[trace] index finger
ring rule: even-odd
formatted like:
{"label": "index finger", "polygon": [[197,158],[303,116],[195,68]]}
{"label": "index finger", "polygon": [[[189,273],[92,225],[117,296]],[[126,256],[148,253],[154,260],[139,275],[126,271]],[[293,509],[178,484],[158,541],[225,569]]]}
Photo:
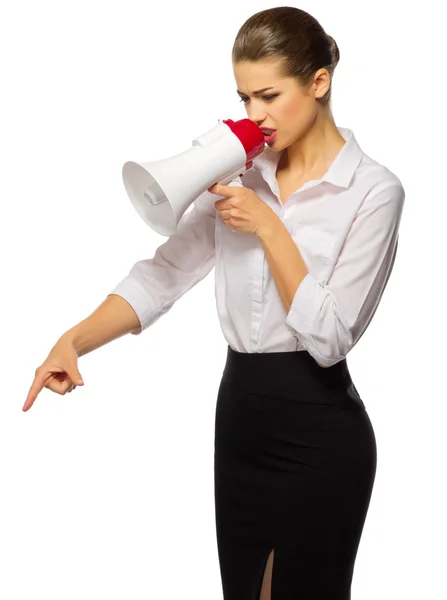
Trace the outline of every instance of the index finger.
{"label": "index finger", "polygon": [[237,186],[228,186],[220,184],[215,184],[209,188],[208,189],[211,193],[222,196],[227,196],[229,197],[238,193],[235,189],[233,188]]}
{"label": "index finger", "polygon": [[28,395],[22,409],[25,413],[33,404],[38,395],[43,388],[45,384],[45,380],[46,378],[44,372],[36,375],[34,380],[28,393]]}

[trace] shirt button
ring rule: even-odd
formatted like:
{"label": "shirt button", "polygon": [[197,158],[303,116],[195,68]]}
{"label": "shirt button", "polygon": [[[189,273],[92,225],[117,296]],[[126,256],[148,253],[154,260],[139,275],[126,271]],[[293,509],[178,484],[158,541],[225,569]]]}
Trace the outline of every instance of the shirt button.
{"label": "shirt button", "polygon": [[294,329],[292,329],[292,333],[295,334],[297,334],[297,331]]}

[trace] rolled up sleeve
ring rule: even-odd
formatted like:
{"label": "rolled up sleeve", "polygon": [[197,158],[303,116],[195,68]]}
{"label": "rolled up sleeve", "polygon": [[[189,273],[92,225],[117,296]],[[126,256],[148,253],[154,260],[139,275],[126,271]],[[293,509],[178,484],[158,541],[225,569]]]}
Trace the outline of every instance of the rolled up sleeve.
{"label": "rolled up sleeve", "polygon": [[393,267],[397,251],[399,230],[405,197],[404,189],[399,183],[393,183],[380,191],[372,192],[365,198],[351,226],[327,284],[321,285],[309,272],[302,280],[296,292],[289,312],[286,318],[286,324],[317,362],[326,367],[331,366],[344,359],[362,336],[377,309]]}
{"label": "rolled up sleeve", "polygon": [[132,335],[138,335],[171,309],[175,302],[209,273],[215,264],[215,220],[216,210],[209,192],[205,192],[195,200],[193,208],[183,215],[174,234],[164,243],[157,248],[153,257],[136,262],[128,274],[110,293],[122,296],[134,309],[140,321],[140,329],[132,331]]}

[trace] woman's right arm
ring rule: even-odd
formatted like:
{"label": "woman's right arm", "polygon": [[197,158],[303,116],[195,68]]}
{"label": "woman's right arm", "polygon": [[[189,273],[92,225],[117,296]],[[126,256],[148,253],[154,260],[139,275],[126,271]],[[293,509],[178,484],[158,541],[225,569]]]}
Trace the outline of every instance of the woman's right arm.
{"label": "woman's right arm", "polygon": [[91,315],[63,334],[62,338],[71,342],[79,358],[80,357],[128,333],[136,331],[140,329],[140,322],[138,317],[134,310],[125,299],[118,295],[110,294],[102,303]]}
{"label": "woman's right arm", "polygon": [[[61,336],[42,365],[36,369],[35,377],[23,409],[28,410],[44,387],[62,395],[82,384],[77,362],[78,358],[128,333],[138,335],[168,311],[179,298],[206,276],[215,264],[215,223],[216,211],[214,203],[217,196],[205,192],[196,199],[192,209],[182,217],[175,232],[165,243],[158,247],[152,258],[139,261],[133,266],[130,272],[108,295],[99,307],[89,316]],[[241,184],[237,179],[229,184]]]}
{"label": "woman's right arm", "polygon": [[[128,333],[137,335],[170,309],[174,302],[206,276],[215,264],[214,234],[216,211],[213,198],[209,198],[209,193],[205,192],[194,201],[192,209],[182,217],[174,234],[158,248],[152,258],[139,261],[132,267],[131,272],[110,293],[103,302],[91,315],[68,331],[63,336],[72,342],[78,356],[82,356]],[[233,180],[230,184],[236,185],[241,180]]]}
{"label": "woman's right arm", "polygon": [[[168,312],[181,297],[199,282],[204,279],[215,265],[216,257],[215,246],[216,202],[220,197],[205,190],[194,202],[192,210],[183,215],[174,234],[157,248],[153,257],[135,262],[128,275],[113,288],[110,293],[119,295],[128,302],[138,316],[141,326],[130,333],[136,335],[140,334]],[[240,178],[236,177],[228,185],[242,185]]]}
{"label": "woman's right arm", "polygon": [[153,258],[139,261],[132,267],[130,274],[115,287],[96,310],[89,316],[64,334],[64,338],[72,342],[79,357],[129,333],[137,335],[163,314],[168,311],[176,300],[199,281],[204,278],[214,265],[214,240],[215,206],[208,194],[203,193],[195,201],[191,210],[183,216],[175,233],[157,249]]}

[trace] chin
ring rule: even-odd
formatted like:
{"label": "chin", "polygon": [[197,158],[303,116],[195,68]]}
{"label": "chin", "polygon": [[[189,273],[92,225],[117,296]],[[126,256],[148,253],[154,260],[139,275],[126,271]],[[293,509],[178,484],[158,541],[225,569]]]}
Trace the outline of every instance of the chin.
{"label": "chin", "polygon": [[278,151],[278,149],[280,146],[276,138],[273,143],[269,144],[267,144],[267,147],[273,151]]}
{"label": "chin", "polygon": [[280,152],[285,148],[275,140],[273,144],[269,145],[268,146],[269,149],[274,152]]}

